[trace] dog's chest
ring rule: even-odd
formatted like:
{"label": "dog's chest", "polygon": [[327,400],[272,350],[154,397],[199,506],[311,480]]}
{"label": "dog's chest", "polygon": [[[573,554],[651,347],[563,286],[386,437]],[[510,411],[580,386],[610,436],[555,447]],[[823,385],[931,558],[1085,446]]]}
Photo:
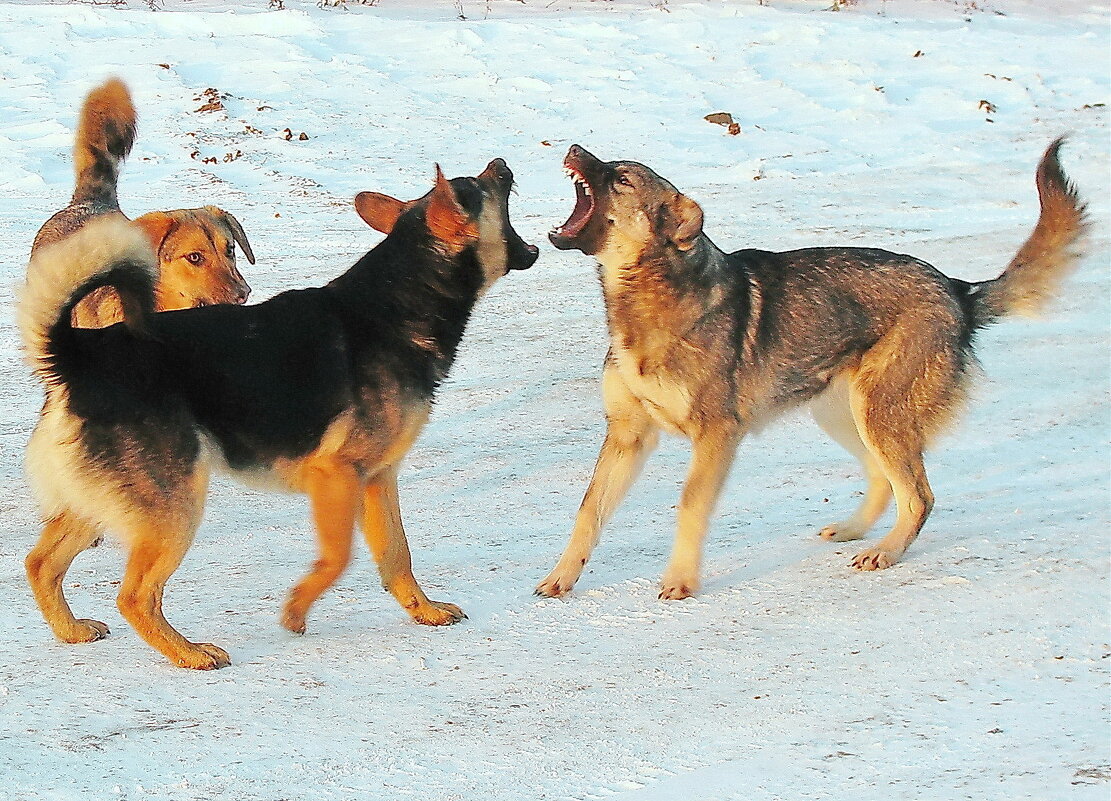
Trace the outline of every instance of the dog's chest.
{"label": "dog's chest", "polygon": [[685,436],[693,399],[687,389],[666,371],[652,366],[650,361],[641,354],[620,344],[615,343],[613,351],[618,371],[631,394],[639,400],[646,412],[662,429],[674,434]]}

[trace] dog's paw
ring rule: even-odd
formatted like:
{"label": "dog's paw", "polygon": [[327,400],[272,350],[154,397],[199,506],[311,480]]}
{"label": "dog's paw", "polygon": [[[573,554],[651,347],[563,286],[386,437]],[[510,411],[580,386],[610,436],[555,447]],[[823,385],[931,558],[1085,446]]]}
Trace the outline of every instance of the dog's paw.
{"label": "dog's paw", "polygon": [[826,526],[819,531],[818,536],[828,541],[835,542],[840,542],[856,540],[864,537],[866,530],[858,527],[848,521],[836,523]]}
{"label": "dog's paw", "polygon": [[851,566],[859,570],[870,571],[885,569],[895,564],[901,554],[897,554],[877,546],[860,552],[852,561]]}
{"label": "dog's paw", "polygon": [[65,643],[80,643],[97,641],[105,638],[110,633],[107,625],[102,622],[90,619],[79,619],[74,626],[61,637]]}
{"label": "dog's paw", "polygon": [[283,610],[280,620],[282,627],[295,634],[304,634],[306,630],[306,619],[304,610],[292,608],[291,604],[287,603],[286,607]]}
{"label": "dog's paw", "polygon": [[564,577],[558,573],[554,572],[538,584],[534,591],[534,594],[541,597],[558,598],[567,595],[573,587],[575,582]]}
{"label": "dog's paw", "polygon": [[661,589],[658,597],[662,600],[681,600],[691,597],[697,593],[700,587],[697,575],[683,574],[677,571],[673,573],[669,571],[664,574],[661,584]]}
{"label": "dog's paw", "polygon": [[661,589],[658,597],[662,600],[682,600],[693,596],[695,591],[691,588],[681,584],[673,586],[666,586]]}
{"label": "dog's paw", "polygon": [[190,643],[191,648],[178,655],[176,664],[181,667],[200,670],[215,670],[230,665],[230,656],[222,648],[210,643]]}
{"label": "dog's paw", "polygon": [[450,603],[430,601],[411,611],[411,615],[414,620],[422,625],[441,626],[452,625],[467,617],[460,607]]}

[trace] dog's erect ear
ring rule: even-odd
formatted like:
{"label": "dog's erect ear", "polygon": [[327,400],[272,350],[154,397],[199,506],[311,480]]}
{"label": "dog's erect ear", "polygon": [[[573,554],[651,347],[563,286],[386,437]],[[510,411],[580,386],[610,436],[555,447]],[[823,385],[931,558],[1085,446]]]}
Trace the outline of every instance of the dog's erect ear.
{"label": "dog's erect ear", "polygon": [[692,199],[680,193],[676,196],[674,200],[665,206],[666,211],[664,220],[663,231],[669,240],[681,251],[690,250],[694,245],[697,238],[702,233],[703,219],[703,213],[701,207]]}
{"label": "dog's erect ear", "polygon": [[155,211],[143,215],[135,219],[134,223],[142,228],[155,252],[161,257],[162,245],[175,223],[173,215],[165,212]]}
{"label": "dog's erect ear", "polygon": [[477,228],[471,221],[459,203],[455,192],[437,164],[435,186],[429,198],[426,210],[426,224],[431,234],[439,241],[454,251],[462,250],[466,245],[478,238]]}
{"label": "dog's erect ear", "polygon": [[355,198],[354,203],[357,213],[369,226],[378,231],[388,235],[392,230],[402,212],[411,205],[384,194],[373,192],[361,192]]}
{"label": "dog's erect ear", "polygon": [[214,206],[204,206],[206,210],[216,218],[222,222],[231,234],[233,239],[242,251],[251,265],[255,264],[255,257],[244,230],[239,222],[232,214]]}

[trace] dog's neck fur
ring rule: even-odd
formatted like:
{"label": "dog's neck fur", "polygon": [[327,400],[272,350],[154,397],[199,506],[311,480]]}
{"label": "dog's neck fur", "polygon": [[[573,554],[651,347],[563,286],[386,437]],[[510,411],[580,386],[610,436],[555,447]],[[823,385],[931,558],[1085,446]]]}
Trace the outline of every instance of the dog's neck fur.
{"label": "dog's neck fur", "polygon": [[399,225],[391,234],[350,269],[327,285],[349,324],[356,351],[362,344],[387,341],[395,343],[409,353],[415,388],[429,398],[446,376],[453,362],[472,309],[483,289],[483,274],[472,246],[453,256],[446,255],[408,226]]}
{"label": "dog's neck fur", "polygon": [[653,242],[640,249],[622,244],[608,246],[597,254],[599,269],[611,335],[615,343],[634,349],[669,344],[682,338],[698,325],[704,316],[724,300],[721,284],[726,266],[725,255],[703,232],[688,251],[680,251],[668,242]]}

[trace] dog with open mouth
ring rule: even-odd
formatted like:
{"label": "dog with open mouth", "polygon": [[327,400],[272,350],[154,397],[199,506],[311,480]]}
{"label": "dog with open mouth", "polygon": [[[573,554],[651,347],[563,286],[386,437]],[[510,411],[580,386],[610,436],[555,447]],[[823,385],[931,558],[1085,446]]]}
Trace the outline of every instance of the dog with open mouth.
{"label": "dog with open mouth", "polygon": [[[303,633],[311,604],[342,574],[350,559],[355,520],[359,518],[385,587],[417,623],[447,626],[465,616],[457,605],[429,600],[413,576],[398,500],[397,470],[427,421],[437,389],[449,372],[475,302],[504,274],[532,266],[539,250],[523,242],[510,222],[507,204],[514,176],[499,158],[477,176],[447,180],[437,166],[435,186],[426,196],[408,203],[377,193],[360,193],[355,207],[366,223],[388,235],[352,267],[323,287],[287,291],[254,306],[221,305],[154,313],[157,258],[143,232],[119,215],[102,215],[55,244],[35,251],[18,312],[24,347],[47,397],[27,450],[27,471],[43,512],[44,529],[24,563],[35,599],[57,639],[72,643],[99,640],[109,632],[104,622],[75,618],[63,594],[63,579],[74,557],[106,528],[122,536],[131,550],[116,605],[144,640],[178,666],[199,669],[220,668],[231,661],[222,647],[188,640],[168,623],[161,610],[164,586],[184,557],[200,522],[210,473],[219,468],[242,479],[308,495],[319,544],[319,558],[292,590],[282,612],[282,626]],[[122,301],[125,323],[101,329],[74,328],[70,313],[90,292],[111,285]]]}
{"label": "dog with open mouth", "polygon": [[1086,225],[1084,205],[1059,165],[1060,139],[1047,148],[1036,172],[1041,212],[1033,232],[998,278],[974,283],[948,277],[919,259],[878,249],[843,247],[811,248],[778,253],[753,249],[725,253],[704,233],[701,207],[648,167],[632,161],[603,162],[576,144],[564,162],[575,187],[576,205],[568,220],[549,235],[556,248],[579,250],[597,259],[611,340],[601,379],[608,430],[563,557],[535,590],[540,596],[564,596],[581,575],[605,524],[635,478],[662,430],[691,439],[692,460],[680,501],[674,547],[662,581],[660,598],[682,600],[698,590],[703,539],[740,439],[792,408],[808,403],[819,426],[861,462],[869,484],[864,499],[853,516],[820,529],[820,536],[833,542],[863,538],[894,496],[898,514],[893,528],[876,545],[857,554],[852,566],[867,571],[894,565],[921,530],[934,502],[923,464],[923,452],[955,418],[966,398],[974,368],[973,340],[977,331],[1007,315],[1034,312],[1044,307],[1079,256],[1078,243]]}

